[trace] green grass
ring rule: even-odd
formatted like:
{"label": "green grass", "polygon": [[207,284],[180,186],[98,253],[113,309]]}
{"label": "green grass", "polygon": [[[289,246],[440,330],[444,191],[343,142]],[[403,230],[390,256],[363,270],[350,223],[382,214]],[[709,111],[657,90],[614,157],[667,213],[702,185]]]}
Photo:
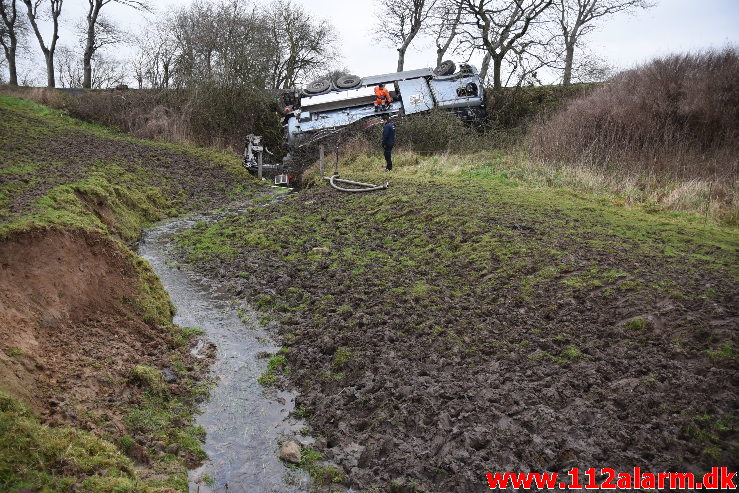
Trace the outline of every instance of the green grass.
{"label": "green grass", "polygon": [[173,343],[175,347],[186,347],[191,339],[198,336],[202,335],[206,332],[199,328],[189,327],[183,327],[175,325],[172,330],[173,330]]}
{"label": "green grass", "polygon": [[332,364],[334,369],[341,369],[345,368],[350,361],[354,359],[355,355],[349,348],[341,347],[336,349],[334,354]]}
{"label": "green grass", "polygon": [[631,320],[625,323],[624,326],[627,329],[634,331],[641,331],[645,330],[649,328],[650,324],[649,320],[639,317]]}
{"label": "green grass", "polygon": [[93,492],[126,491],[167,491],[151,483],[140,480],[131,461],[114,445],[90,433],[66,426],[50,427],[40,424],[36,417],[22,404],[0,391],[0,489],[4,491],[70,491],[73,487],[81,491]]}
{"label": "green grass", "polygon": [[[163,182],[155,171],[137,166],[123,166],[127,157],[119,156],[108,162],[101,161],[86,166],[79,172],[83,176],[53,186],[33,202],[30,209],[21,214],[10,214],[11,198],[22,192],[41,185],[47,180],[58,180],[53,171],[66,163],[65,156],[58,156],[59,162],[40,162],[32,156],[48,136],[85,135],[97,137],[102,147],[108,141],[125,141],[144,148],[161,149],[196,157],[204,168],[219,168],[240,179],[223,184],[223,194],[232,198],[247,196],[253,193],[253,181],[241,166],[240,161],[235,155],[214,149],[137,139],[114,130],[72,119],[60,112],[19,98],[0,95],[0,109],[3,113],[0,131],[7,140],[7,150],[0,152],[0,158],[11,164],[0,171],[6,179],[0,186],[0,239],[14,232],[50,226],[99,230],[112,235],[128,243],[135,241],[143,227],[157,220],[174,215],[192,206],[183,197],[173,192],[176,184]],[[101,217],[100,211],[104,212],[108,217]]]}
{"label": "green grass", "polygon": [[306,471],[310,474],[313,485],[318,487],[341,483],[345,480],[345,475],[343,471],[335,466],[322,464],[323,457],[321,453],[309,447],[304,447],[301,451],[301,460],[298,466]]}
{"label": "green grass", "polygon": [[263,386],[268,387],[277,385],[280,375],[289,373],[289,368],[287,365],[287,360],[284,352],[281,352],[271,357],[268,362],[268,366],[265,372],[258,378],[258,382]]}
{"label": "green grass", "polygon": [[[0,223],[0,237],[7,236],[14,232],[49,226],[98,230],[111,234],[126,242],[130,242],[137,239],[142,227],[151,222],[169,216],[173,210],[174,202],[165,196],[161,189],[150,186],[142,179],[131,173],[126,172],[117,166],[111,165],[100,171],[91,172],[89,176],[80,180],[51,188],[47,194],[35,200],[32,210],[28,214],[11,216],[7,210],[5,215],[11,218],[7,221]],[[98,205],[101,210],[109,211],[113,220],[106,225],[92,204]]]}
{"label": "green grass", "polygon": [[706,352],[710,358],[718,361],[725,360],[731,360],[736,359],[738,354],[737,350],[735,346],[732,342],[724,342],[719,348],[715,349],[710,349],[706,351]]}

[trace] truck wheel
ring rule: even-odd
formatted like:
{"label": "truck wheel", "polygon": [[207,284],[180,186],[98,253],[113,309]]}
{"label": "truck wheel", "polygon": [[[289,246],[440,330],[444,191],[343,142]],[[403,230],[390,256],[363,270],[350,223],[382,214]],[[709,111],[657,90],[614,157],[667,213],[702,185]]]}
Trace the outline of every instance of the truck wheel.
{"label": "truck wheel", "polygon": [[310,94],[318,94],[322,93],[326,91],[330,88],[331,84],[330,84],[329,80],[324,79],[320,79],[309,83],[305,89],[305,93]]}
{"label": "truck wheel", "polygon": [[434,71],[435,75],[443,76],[450,75],[454,73],[456,69],[454,62],[450,60],[446,60],[441,63]]}
{"label": "truck wheel", "polygon": [[335,83],[336,87],[343,89],[350,89],[355,87],[359,85],[361,81],[360,77],[353,75],[345,75],[338,78]]}

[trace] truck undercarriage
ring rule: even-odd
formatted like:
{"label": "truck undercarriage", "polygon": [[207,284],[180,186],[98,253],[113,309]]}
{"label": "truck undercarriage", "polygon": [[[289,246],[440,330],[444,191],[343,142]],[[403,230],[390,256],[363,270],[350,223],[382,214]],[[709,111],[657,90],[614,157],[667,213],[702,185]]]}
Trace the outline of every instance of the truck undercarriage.
{"label": "truck undercarriage", "polygon": [[[268,151],[261,145],[261,136],[248,135],[244,155],[244,166],[261,177],[264,173],[275,177],[277,184],[289,184],[290,178],[310,163],[295,156],[299,151],[319,142],[363,120],[371,119],[382,114],[399,117],[430,111],[437,108],[451,111],[467,122],[479,122],[485,117],[484,88],[477,69],[473,65],[461,64],[458,71],[452,61],[446,61],[435,69],[428,68],[364,77],[349,75],[340,77],[335,81],[323,79],[312,82],[302,90],[286,90],[279,96],[279,109],[283,117],[285,142],[287,154],[281,163],[265,163],[263,153]],[[381,84],[387,85],[393,102],[377,105],[374,88]]]}

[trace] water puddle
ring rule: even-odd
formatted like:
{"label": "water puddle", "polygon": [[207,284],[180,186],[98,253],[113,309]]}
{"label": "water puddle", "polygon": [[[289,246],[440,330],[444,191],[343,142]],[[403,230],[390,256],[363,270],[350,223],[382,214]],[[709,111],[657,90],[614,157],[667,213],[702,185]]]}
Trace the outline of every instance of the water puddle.
{"label": "water puddle", "polygon": [[190,472],[190,491],[201,492],[217,491],[240,492],[301,492],[307,490],[307,475],[302,471],[286,467],[278,458],[278,443],[284,436],[296,436],[305,443],[311,440],[299,434],[304,424],[288,415],[294,406],[294,394],[290,392],[266,393],[256,380],[267,368],[264,352],[275,353],[278,349],[265,328],[259,324],[256,314],[247,306],[234,306],[207,281],[185,267],[179,269],[174,261],[170,243],[173,234],[187,230],[197,222],[219,219],[221,215],[180,218],[163,222],[146,232],[138,247],[138,254],[149,261],[176,306],[175,324],[201,328],[218,348],[217,357],[212,369],[217,381],[209,400],[201,405],[202,413],[196,420],[207,432],[204,449],[210,458],[203,466]]}

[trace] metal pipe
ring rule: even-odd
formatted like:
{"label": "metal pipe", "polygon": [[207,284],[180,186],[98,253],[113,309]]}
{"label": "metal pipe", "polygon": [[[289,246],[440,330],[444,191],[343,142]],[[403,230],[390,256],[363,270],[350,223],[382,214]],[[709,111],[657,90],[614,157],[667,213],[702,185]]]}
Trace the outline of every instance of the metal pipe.
{"label": "metal pipe", "polygon": [[258,178],[261,180],[263,177],[263,152],[260,150],[258,153]]}
{"label": "metal pipe", "polygon": [[324,161],[325,163],[324,156],[324,145],[320,143],[319,148],[319,159],[320,165],[319,163],[321,177],[323,178],[325,177],[324,170]]}

